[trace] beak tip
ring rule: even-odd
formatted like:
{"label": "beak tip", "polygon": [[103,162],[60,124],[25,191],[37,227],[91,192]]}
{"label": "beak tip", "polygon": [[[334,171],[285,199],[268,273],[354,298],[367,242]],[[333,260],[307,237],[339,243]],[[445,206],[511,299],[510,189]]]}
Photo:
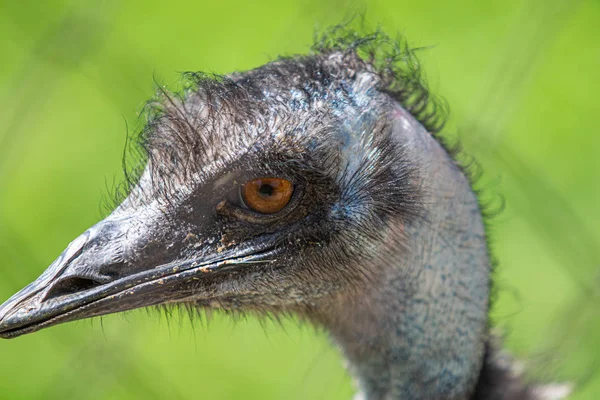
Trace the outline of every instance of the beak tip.
{"label": "beak tip", "polygon": [[27,327],[35,318],[36,313],[39,309],[38,303],[39,291],[33,289],[31,284],[0,305],[0,338],[10,338],[18,336],[30,330]]}
{"label": "beak tip", "polygon": [[0,307],[0,339],[10,339],[37,330],[37,325],[31,323],[33,322],[35,313],[32,313],[33,309],[26,307],[24,309],[20,307],[14,308],[10,307],[6,307],[6,309]]}

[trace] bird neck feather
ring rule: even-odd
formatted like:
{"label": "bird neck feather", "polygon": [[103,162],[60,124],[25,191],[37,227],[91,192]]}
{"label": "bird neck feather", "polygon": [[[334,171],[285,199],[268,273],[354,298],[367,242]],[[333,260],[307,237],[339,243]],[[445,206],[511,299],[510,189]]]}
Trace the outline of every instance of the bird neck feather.
{"label": "bird neck feather", "polygon": [[440,144],[407,111],[396,105],[392,111],[393,133],[400,144],[407,147],[419,165],[424,193],[424,214],[420,221],[409,226],[399,219],[390,223],[380,250],[390,255],[375,262],[378,273],[371,281],[352,293],[340,294],[326,300],[313,318],[329,330],[349,361],[351,371],[357,378],[360,389],[366,399],[467,399],[473,395],[483,364],[488,333],[488,305],[490,281],[490,265],[483,221],[476,196],[463,172]]}

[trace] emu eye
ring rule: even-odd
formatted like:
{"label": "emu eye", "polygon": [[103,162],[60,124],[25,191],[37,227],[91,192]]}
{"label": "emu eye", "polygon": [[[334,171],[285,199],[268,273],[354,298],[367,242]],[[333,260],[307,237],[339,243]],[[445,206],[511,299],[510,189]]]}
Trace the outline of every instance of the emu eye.
{"label": "emu eye", "polygon": [[272,214],[280,211],[290,202],[294,189],[293,184],[288,180],[280,178],[262,178],[246,182],[242,188],[242,197],[247,207],[256,212],[264,214]]}

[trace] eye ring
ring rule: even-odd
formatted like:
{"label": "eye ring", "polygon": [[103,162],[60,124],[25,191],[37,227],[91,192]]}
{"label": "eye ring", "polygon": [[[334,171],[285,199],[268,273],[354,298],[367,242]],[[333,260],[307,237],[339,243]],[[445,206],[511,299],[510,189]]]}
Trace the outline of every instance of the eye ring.
{"label": "eye ring", "polygon": [[260,214],[266,215],[278,213],[286,207],[290,202],[294,193],[294,185],[289,180],[282,178],[267,177],[252,180],[245,183],[240,190],[241,198],[245,206],[249,209]]}

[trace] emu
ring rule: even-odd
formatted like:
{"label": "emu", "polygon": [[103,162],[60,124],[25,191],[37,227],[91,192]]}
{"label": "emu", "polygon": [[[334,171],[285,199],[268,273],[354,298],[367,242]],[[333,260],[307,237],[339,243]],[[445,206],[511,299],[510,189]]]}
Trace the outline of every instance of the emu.
{"label": "emu", "polygon": [[222,77],[187,73],[185,90],[180,96],[164,91],[147,105],[149,120],[140,137],[144,158],[138,173],[127,172],[127,196],[109,216],[76,238],[40,277],[0,306],[0,338],[12,338],[65,322],[155,305],[180,305],[254,313],[293,314],[327,330],[343,352],[358,383],[361,399],[543,399],[548,388],[525,384],[495,345],[488,319],[492,267],[482,211],[466,170],[457,160],[457,150],[445,144],[437,133],[443,125],[444,104],[431,96],[421,78],[418,64],[409,48],[380,32],[363,36],[350,29],[337,28],[319,38],[310,55],[281,58],[256,69]]}

